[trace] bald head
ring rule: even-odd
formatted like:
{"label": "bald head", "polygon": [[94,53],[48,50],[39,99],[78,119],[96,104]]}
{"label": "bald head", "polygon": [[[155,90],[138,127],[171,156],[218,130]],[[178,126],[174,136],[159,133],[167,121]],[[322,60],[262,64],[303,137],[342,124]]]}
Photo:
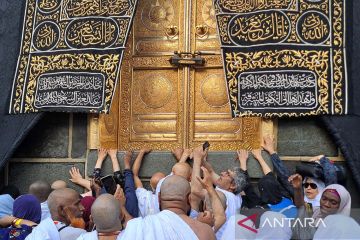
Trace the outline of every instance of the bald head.
{"label": "bald head", "polygon": [[189,182],[184,178],[176,175],[171,175],[173,176],[168,176],[164,181],[161,186],[160,193],[161,197],[160,198],[161,201],[182,201],[186,200],[188,195],[191,191]]}
{"label": "bald head", "polygon": [[153,174],[150,180],[150,184],[153,190],[157,188],[156,187],[158,183],[161,179],[166,177],[164,173],[160,172],[157,172]]}
{"label": "bald head", "polygon": [[67,183],[65,181],[61,180],[57,180],[53,182],[51,186],[51,189],[54,190],[65,188],[67,188]]}
{"label": "bald head", "polygon": [[91,215],[96,226],[97,232],[104,233],[118,231],[122,229],[120,217],[121,214],[119,201],[115,199],[113,195],[107,194],[101,194],[95,201],[91,208]]}
{"label": "bald head", "polygon": [[59,189],[52,191],[48,198],[48,206],[53,220],[57,220],[66,223],[67,220],[65,216],[64,210],[66,207],[70,209],[75,217],[82,217],[83,206],[81,205],[80,200],[80,195],[75,190],[68,188],[61,188],[63,189]]}
{"label": "bald head", "polygon": [[45,181],[39,180],[30,185],[29,188],[29,193],[35,196],[41,202],[45,202],[51,192],[51,187],[49,183]]}
{"label": "bald head", "polygon": [[173,166],[172,171],[174,175],[180,176],[190,181],[192,170],[189,164],[181,162],[182,163],[177,163]]}

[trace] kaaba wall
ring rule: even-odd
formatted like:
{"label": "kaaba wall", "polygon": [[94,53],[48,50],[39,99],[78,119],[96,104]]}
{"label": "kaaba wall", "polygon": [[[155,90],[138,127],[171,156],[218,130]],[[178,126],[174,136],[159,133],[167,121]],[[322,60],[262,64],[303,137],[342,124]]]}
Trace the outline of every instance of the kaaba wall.
{"label": "kaaba wall", "polygon": [[[68,172],[72,166],[78,167],[82,174],[91,175],[97,156],[96,150],[87,150],[87,115],[83,114],[51,113],[47,113],[29,134],[15,152],[6,169],[1,173],[1,179],[20,188],[22,193],[26,192],[31,182],[41,179],[51,182],[58,179],[66,181],[70,187],[74,187],[81,192],[81,189],[70,182]],[[278,119],[278,154],[292,171],[302,158],[322,154],[337,159],[341,159],[341,155],[323,126],[317,118],[301,118],[299,119]],[[153,152],[146,156],[139,174],[147,187],[151,176],[156,170],[168,173],[175,161],[170,152]],[[234,152],[210,152],[209,160],[218,172],[236,164]],[[360,208],[360,195],[354,183],[349,170],[348,171],[347,187],[351,193],[353,208]],[[249,172],[255,184],[261,175],[261,171],[255,159],[250,159],[248,165]],[[111,160],[104,161],[103,173],[108,174],[112,173]],[[123,167],[122,161],[124,154],[120,149],[118,154],[119,164]],[[346,166],[344,160],[336,163]],[[270,159],[264,154],[268,162]],[[355,216],[360,216],[357,212]]]}

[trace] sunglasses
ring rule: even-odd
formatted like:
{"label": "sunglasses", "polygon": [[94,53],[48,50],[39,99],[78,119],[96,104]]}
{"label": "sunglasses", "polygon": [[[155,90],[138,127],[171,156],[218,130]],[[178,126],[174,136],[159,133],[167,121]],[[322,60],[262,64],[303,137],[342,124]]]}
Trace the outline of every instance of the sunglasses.
{"label": "sunglasses", "polygon": [[317,189],[317,185],[314,183],[304,183],[303,186],[304,188],[308,188],[309,186],[313,189]]}

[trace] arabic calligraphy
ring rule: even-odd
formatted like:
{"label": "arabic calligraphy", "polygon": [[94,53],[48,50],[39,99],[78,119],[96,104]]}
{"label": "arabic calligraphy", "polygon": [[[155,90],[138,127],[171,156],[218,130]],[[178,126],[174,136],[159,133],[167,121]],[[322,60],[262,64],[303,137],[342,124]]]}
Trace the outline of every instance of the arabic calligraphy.
{"label": "arabic calligraphy", "polygon": [[38,7],[41,11],[46,12],[50,12],[54,10],[60,6],[61,0],[39,0],[38,3]]}
{"label": "arabic calligraphy", "polygon": [[73,73],[70,72],[66,73],[61,73],[53,74],[55,73],[41,75],[38,80],[38,90],[44,91],[48,90],[61,89],[66,89],[89,90],[99,90],[103,89],[104,85],[104,81],[105,77],[101,74],[85,73]]}
{"label": "arabic calligraphy", "polygon": [[59,39],[60,33],[60,31],[57,25],[53,22],[51,22],[47,21],[40,24],[35,30],[33,40],[33,45],[37,50],[44,51],[52,49],[55,46]]}
{"label": "arabic calligraphy", "polygon": [[276,11],[264,11],[257,14],[245,14],[239,15],[231,19],[229,23],[229,33],[231,40],[235,43],[239,45],[247,45],[267,43],[275,43],[283,41],[289,35],[290,31],[290,21],[284,13]]}
{"label": "arabic calligraphy", "polygon": [[64,11],[68,18],[72,18],[92,16],[114,16],[125,15],[127,11],[133,7],[132,1],[128,0],[66,0],[69,1],[65,5]]}
{"label": "arabic calligraphy", "polygon": [[271,108],[282,109],[287,108],[291,109],[302,108],[315,108],[317,105],[315,92],[311,91],[269,91],[267,92],[247,92],[240,95],[239,102],[240,106],[245,109],[248,108],[264,108],[262,109]]}
{"label": "arabic calligraphy", "polygon": [[118,33],[118,28],[116,24],[112,19],[100,18],[94,19],[83,19],[75,20],[70,23],[67,28],[66,35],[66,41],[70,47],[76,48],[97,47],[108,47],[112,45],[116,40]]}
{"label": "arabic calligraphy", "polygon": [[296,70],[282,70],[278,71],[268,71],[248,72],[244,72],[239,75],[239,105],[244,108],[279,108],[277,109],[286,108],[313,108],[317,106],[317,79],[315,73],[310,71]]}
{"label": "arabic calligraphy", "polygon": [[38,79],[34,105],[39,108],[43,107],[58,106],[99,107],[103,105],[103,97],[105,77],[103,74],[91,73],[80,73],[62,72],[60,73],[50,73],[41,75]]}
{"label": "arabic calligraphy", "polygon": [[252,89],[252,90],[273,89],[278,89],[282,90],[287,89],[293,89],[297,88],[301,89],[308,88],[315,88],[317,83],[315,74],[313,72],[303,71],[292,71],[288,71],[270,72],[243,73],[239,74],[239,85],[241,90]]}
{"label": "arabic calligraphy", "polygon": [[102,95],[98,92],[91,92],[69,91],[58,90],[50,92],[43,92],[39,93],[35,96],[35,100],[34,104],[36,108],[61,106],[82,107],[101,107],[102,103]]}
{"label": "arabic calligraphy", "polygon": [[258,10],[275,9],[288,9],[294,0],[219,0],[218,3],[220,7],[221,7],[223,12],[232,12],[243,13],[250,12]]}
{"label": "arabic calligraphy", "polygon": [[329,36],[330,34],[330,28],[329,21],[326,16],[318,12],[312,11],[304,14],[300,17],[297,24],[297,28],[300,36],[302,40],[308,43],[316,44],[324,42]]}

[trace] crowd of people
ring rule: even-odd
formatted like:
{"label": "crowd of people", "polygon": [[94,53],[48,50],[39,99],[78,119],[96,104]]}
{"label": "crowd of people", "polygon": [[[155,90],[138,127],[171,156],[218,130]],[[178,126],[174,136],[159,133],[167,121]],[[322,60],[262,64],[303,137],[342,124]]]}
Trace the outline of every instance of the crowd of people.
{"label": "crowd of people", "polygon": [[[360,225],[350,216],[351,206],[351,196],[344,186],[339,184],[335,166],[326,156],[317,156],[310,160],[322,167],[323,178],[309,174],[291,173],[280,159],[275,150],[273,138],[269,136],[264,138],[263,148],[250,151],[242,149],[237,152],[237,165],[218,174],[207,159],[208,150],[207,146],[202,145],[192,149],[176,149],[172,152],[177,160],[170,173],[157,172],[152,175],[149,189],[145,188],[139,174],[144,158],[151,150],[146,148],[141,149],[132,162],[133,152],[126,152],[124,158],[124,170],[120,169],[116,150],[98,149],[98,156],[92,176],[88,179],[84,178],[76,167],[70,169],[70,180],[87,190],[82,194],[68,187],[65,181],[58,180],[50,184],[40,179],[29,186],[28,194],[21,195],[14,186],[5,186],[0,193],[0,240],[8,239],[49,240],[91,240],[95,239],[106,240],[110,239],[127,240],[193,240],[271,239],[360,239]],[[247,171],[247,164],[250,153],[257,160],[264,175],[259,180],[256,187]],[[102,165],[108,155],[111,160],[114,173],[110,176],[102,176]],[[262,155],[269,154],[274,169],[272,170]]]}

